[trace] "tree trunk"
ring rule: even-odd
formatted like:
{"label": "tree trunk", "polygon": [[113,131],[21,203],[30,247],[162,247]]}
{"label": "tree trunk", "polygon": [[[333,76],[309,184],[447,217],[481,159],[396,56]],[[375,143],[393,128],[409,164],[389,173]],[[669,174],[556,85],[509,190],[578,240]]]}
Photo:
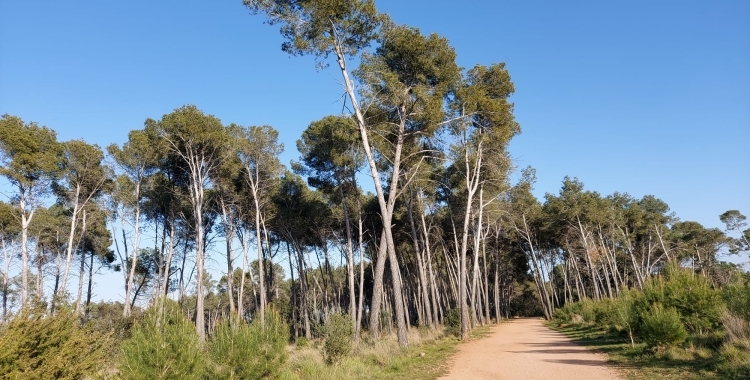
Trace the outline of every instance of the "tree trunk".
{"label": "tree trunk", "polygon": [[228,300],[230,308],[230,314],[235,314],[235,308],[233,288],[233,254],[232,245],[234,237],[234,226],[230,215],[231,211],[228,208],[223,199],[220,199],[224,225],[226,246],[227,272],[227,286]]}
{"label": "tree trunk", "polygon": [[431,308],[429,286],[425,272],[423,254],[424,249],[420,248],[419,239],[419,235],[416,228],[414,219],[413,196],[410,197],[408,204],[408,215],[411,229],[412,241],[417,261],[418,270],[420,295],[424,310],[423,320],[420,319],[420,322],[425,323],[433,329],[432,311]]}
{"label": "tree trunk", "polygon": [[33,217],[34,212],[32,211],[27,214],[26,209],[26,198],[24,188],[19,185],[19,206],[21,218],[21,256],[22,266],[21,273],[22,277],[21,296],[21,304],[26,306],[28,299],[28,228]]}
{"label": "tree trunk", "polygon": [[[71,218],[70,229],[66,253],[65,268],[60,288],[57,290],[60,292],[59,296],[62,297],[67,290],[67,284],[69,272],[72,261],[72,253],[78,246],[74,247],[74,239],[77,220],[79,209],[78,198],[80,194],[80,187],[77,186],[75,195],[73,208]],[[24,273],[26,273],[26,269],[24,267]]]}
{"label": "tree trunk", "polygon": [[89,267],[88,285],[86,301],[84,311],[85,309],[85,315],[88,316],[90,311],[90,305],[92,296],[93,278],[94,255],[93,251],[90,256]]}
{"label": "tree trunk", "polygon": [[[135,269],[137,266],[137,262],[139,250],[140,228],[140,206],[139,202],[140,196],[140,183],[136,183],[136,203],[134,212],[133,237],[132,251],[130,263],[129,273],[127,277],[126,292],[123,312],[123,316],[126,317],[130,316],[131,312],[131,296],[135,273]],[[126,253],[127,255],[127,248]]]}
{"label": "tree trunk", "polygon": [[371,300],[370,323],[369,330],[374,339],[378,340],[379,334],[379,318],[381,310],[381,304],[383,296],[383,277],[385,266],[386,254],[385,231],[382,231],[378,248],[378,254],[375,266],[375,271],[373,275],[373,292]]}
{"label": "tree trunk", "polygon": [[360,263],[359,284],[359,295],[355,328],[355,335],[358,339],[360,337],[363,313],[364,293],[364,245],[363,238],[364,230],[363,232],[361,209],[359,193],[357,197],[358,219],[358,246]]}
{"label": "tree trunk", "polygon": [[[401,153],[403,146],[404,122],[400,123],[400,129],[395,149],[391,181],[387,204],[384,191],[380,181],[380,176],[371,147],[364,115],[359,105],[346,65],[346,61],[341,42],[337,40],[335,44],[335,51],[344,82],[345,88],[352,105],[358,125],[364,150],[373,180],[380,208],[386,244],[386,250],[391,262],[391,272],[396,274],[399,270],[396,256],[391,224],[393,208],[398,192],[398,178],[400,174],[400,167]],[[398,341],[400,346],[405,348],[408,344],[401,291],[401,284],[399,276],[392,276],[396,309],[396,317],[398,328]],[[379,319],[379,309],[373,308],[372,316],[375,320]]]}
{"label": "tree trunk", "polygon": [[[86,254],[85,249],[82,249],[80,253],[81,257],[79,276],[79,281],[77,293],[76,304],[76,313],[80,313],[82,311],[83,301],[82,296],[84,283],[85,269],[85,264]],[[78,246],[83,242],[85,248],[85,242],[84,242],[87,226],[86,214],[86,210],[84,208],[82,216],[82,228],[81,235]]]}

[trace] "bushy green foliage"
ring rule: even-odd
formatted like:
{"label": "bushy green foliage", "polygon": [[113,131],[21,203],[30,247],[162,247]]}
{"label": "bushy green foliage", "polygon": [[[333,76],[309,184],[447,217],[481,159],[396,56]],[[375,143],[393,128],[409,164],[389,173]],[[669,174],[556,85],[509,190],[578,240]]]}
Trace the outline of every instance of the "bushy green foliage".
{"label": "bushy green foliage", "polygon": [[572,323],[576,324],[583,323],[593,323],[597,321],[597,315],[601,315],[603,314],[598,303],[589,299],[585,299],[578,302],[565,304],[562,308],[556,309],[553,313],[553,318],[564,323]]}
{"label": "bushy green foliage", "polygon": [[302,349],[310,347],[310,341],[305,337],[303,336],[298,338],[295,344],[298,349]]}
{"label": "bushy green foliage", "polygon": [[746,321],[750,322],[750,281],[743,279],[739,279],[734,282],[726,286],[722,290],[722,297],[726,303],[727,307],[731,313],[746,320]]}
{"label": "bushy green foliage", "polygon": [[445,335],[451,335],[458,336],[460,332],[461,319],[459,307],[451,309],[445,314],[443,322],[445,327]]}
{"label": "bushy green foliage", "polygon": [[726,308],[719,292],[713,290],[708,282],[704,277],[696,275],[671,263],[665,270],[664,276],[655,278],[647,282],[643,291],[644,298],[638,307],[640,312],[646,312],[652,304],[659,303],[668,308],[676,308],[687,331],[691,333],[702,333],[713,330],[720,326],[722,313]]}
{"label": "bushy green foliage", "polygon": [[606,316],[603,322],[618,329],[627,331],[632,347],[634,344],[634,332],[638,325],[638,317],[635,306],[643,295],[639,292],[624,290],[620,296],[607,303]]}
{"label": "bushy green foliage", "polygon": [[203,374],[204,360],[200,342],[194,325],[185,318],[176,302],[169,300],[164,300],[148,309],[142,322],[136,324],[131,330],[132,336],[121,344],[121,355],[118,367],[121,378],[138,380],[157,379],[201,379]]}
{"label": "bushy green foliage", "polygon": [[0,372],[5,378],[16,379],[79,379],[92,376],[105,365],[112,340],[110,334],[97,331],[90,324],[82,325],[76,313],[68,308],[58,309],[54,315],[48,315],[44,304],[24,309],[6,325],[0,329]]}
{"label": "bushy green foliage", "polygon": [[326,360],[329,364],[335,364],[342,358],[348,355],[352,348],[352,339],[353,333],[351,319],[344,315],[335,313],[329,316],[326,322],[326,336],[324,345],[324,349]]}
{"label": "bushy green foliage", "polygon": [[682,343],[687,338],[687,333],[681,321],[680,316],[676,309],[671,307],[665,308],[661,303],[654,303],[649,311],[642,316],[643,320],[641,330],[644,341],[651,347],[658,348],[672,346]]}
{"label": "bushy green foliage", "polygon": [[224,321],[218,325],[208,345],[208,349],[212,362],[208,367],[208,377],[212,379],[274,379],[279,378],[283,365],[287,361],[286,345],[289,339],[288,329],[278,312],[273,309],[267,309],[265,316],[265,326],[261,324],[260,319],[256,318],[251,324],[247,324],[242,321]]}
{"label": "bushy green foliage", "polygon": [[598,306],[597,308],[598,303],[589,299],[585,299],[580,302],[576,303],[579,307],[578,314],[582,317],[584,322],[589,323],[593,323],[597,321],[597,312]]}

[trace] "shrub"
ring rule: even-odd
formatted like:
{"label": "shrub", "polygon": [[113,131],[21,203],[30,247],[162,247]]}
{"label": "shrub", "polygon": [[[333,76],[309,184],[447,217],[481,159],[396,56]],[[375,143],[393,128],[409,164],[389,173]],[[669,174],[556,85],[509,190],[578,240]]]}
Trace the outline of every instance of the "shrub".
{"label": "shrub", "polygon": [[122,353],[118,367],[122,379],[202,379],[204,364],[200,342],[194,325],[184,317],[178,304],[171,300],[164,300],[148,309],[142,322],[135,325],[131,330],[132,336],[121,344]]}
{"label": "shrub", "polygon": [[570,321],[570,316],[569,314],[563,306],[562,308],[558,308],[553,311],[553,315],[552,318],[557,321],[563,323],[569,323]]}
{"label": "shrub", "polygon": [[450,335],[459,336],[460,332],[461,321],[460,308],[453,308],[448,311],[445,315],[443,321],[445,328],[445,334]]}
{"label": "shrub", "polygon": [[643,320],[641,328],[644,341],[651,347],[659,349],[664,347],[673,346],[681,343],[686,339],[687,334],[676,309],[672,308],[666,308],[659,303],[655,303],[648,312],[642,316]]}
{"label": "shrub", "polygon": [[578,302],[579,308],[579,314],[583,318],[584,322],[589,323],[595,323],[597,319],[597,304],[594,300],[585,299]]}
{"label": "shrub", "polygon": [[606,323],[619,329],[623,329],[627,331],[631,343],[631,347],[634,347],[634,332],[638,322],[638,319],[635,306],[639,299],[640,293],[628,290],[624,290],[618,298],[614,299],[609,303],[608,312],[606,319]]}
{"label": "shrub", "polygon": [[352,339],[353,333],[351,320],[347,316],[340,314],[331,314],[326,322],[326,337],[324,346],[324,350],[327,363],[332,364],[337,363],[340,359],[348,355],[352,347]]}
{"label": "shrub", "polygon": [[600,310],[601,306],[597,305],[595,301],[585,299],[577,302],[565,304],[562,308],[556,309],[553,313],[553,318],[565,323],[579,324],[586,323],[593,323],[597,321],[597,315],[602,315],[604,311]]}
{"label": "shrub", "polygon": [[53,315],[47,314],[44,304],[24,309],[4,327],[0,329],[0,372],[5,378],[48,379],[76,379],[89,377],[97,372],[97,368],[102,368],[112,341],[110,334],[97,331],[89,324],[81,326],[77,314],[69,308],[61,308]]}
{"label": "shrub", "polygon": [[722,290],[722,296],[730,312],[736,316],[750,322],[750,282],[738,281],[724,287]]}
{"label": "shrub", "polygon": [[255,319],[252,324],[247,324],[242,321],[224,321],[218,325],[208,345],[208,351],[213,362],[208,369],[210,379],[275,379],[279,377],[282,368],[287,359],[286,346],[289,339],[288,329],[278,312],[269,308],[265,315],[265,326],[262,325],[259,318]]}
{"label": "shrub", "polygon": [[663,277],[656,278],[647,282],[644,288],[644,305],[649,306],[654,303],[660,303],[668,308],[676,308],[687,331],[693,333],[702,333],[713,330],[720,326],[725,305],[719,292],[713,290],[708,282],[704,277],[695,275],[673,263],[667,266]]}
{"label": "shrub", "polygon": [[305,337],[304,336],[297,339],[296,344],[297,348],[301,349],[306,348],[310,346],[310,344],[309,340]]}

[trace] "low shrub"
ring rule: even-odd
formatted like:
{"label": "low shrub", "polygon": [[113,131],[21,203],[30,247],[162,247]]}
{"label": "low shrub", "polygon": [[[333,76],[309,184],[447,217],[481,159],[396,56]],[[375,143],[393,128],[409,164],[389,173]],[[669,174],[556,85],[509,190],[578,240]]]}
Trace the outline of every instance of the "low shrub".
{"label": "low shrub", "polygon": [[589,323],[595,323],[597,319],[597,302],[588,299],[584,299],[577,303],[578,307],[579,305],[578,313],[583,319],[584,322]]}
{"label": "low shrub", "polygon": [[730,342],[726,342],[720,349],[719,354],[722,360],[718,367],[719,372],[727,379],[746,379],[750,378],[750,348],[746,346],[734,344]]}
{"label": "low shrub", "polygon": [[460,334],[461,320],[460,308],[453,308],[448,311],[445,315],[443,321],[445,328],[445,334],[448,335],[458,336]]}
{"label": "low shrub", "polygon": [[106,361],[112,342],[111,334],[98,331],[90,324],[82,325],[77,314],[70,308],[59,308],[53,316],[48,314],[44,304],[22,309],[9,323],[0,329],[0,373],[4,378],[19,379],[76,379],[92,377]]}
{"label": "low shrub", "polygon": [[236,320],[232,321],[226,320],[220,323],[206,346],[213,362],[206,369],[210,379],[275,379],[279,377],[283,366],[287,359],[286,346],[289,339],[288,329],[277,312],[269,308],[265,315],[265,326],[261,324],[260,319],[256,318],[251,324]]}
{"label": "low shrub", "polygon": [[643,290],[644,297],[641,310],[646,309],[654,303],[659,303],[668,308],[676,308],[685,327],[688,332],[701,334],[718,328],[721,324],[721,317],[725,309],[725,305],[719,292],[714,290],[703,276],[698,276],[688,270],[678,267],[674,262],[665,267],[664,275],[647,281]]}
{"label": "low shrub", "polygon": [[306,348],[310,346],[310,342],[309,341],[305,336],[298,338],[296,342],[296,346],[299,350],[300,349]]}
{"label": "low shrub", "polygon": [[729,310],[732,314],[749,322],[750,322],[750,282],[740,279],[726,286],[722,290],[722,296]]}
{"label": "low shrub", "polygon": [[665,308],[661,303],[655,303],[648,312],[642,316],[643,320],[641,328],[642,337],[649,347],[659,349],[680,344],[687,338],[687,334],[676,309],[672,308]]}
{"label": "low shrub", "polygon": [[200,343],[195,327],[190,321],[185,318],[178,304],[171,300],[164,300],[146,310],[143,321],[134,325],[131,331],[131,337],[122,343],[120,360],[118,364],[121,379],[143,380],[152,379],[201,379],[203,375],[204,361]]}
{"label": "low shrub", "polygon": [[581,324],[584,323],[596,323],[606,312],[598,302],[589,299],[585,299],[577,302],[565,304],[562,308],[556,309],[553,313],[553,318],[563,323]]}
{"label": "low shrub", "polygon": [[634,333],[638,325],[638,317],[635,306],[639,299],[640,293],[632,291],[626,290],[617,298],[608,303],[607,314],[603,322],[619,330],[623,330],[627,331],[632,348],[635,344],[634,337]]}
{"label": "low shrub", "polygon": [[353,332],[351,320],[348,316],[337,313],[330,315],[325,325],[326,333],[324,349],[327,364],[333,364],[338,363],[340,359],[348,355],[352,348],[352,340]]}

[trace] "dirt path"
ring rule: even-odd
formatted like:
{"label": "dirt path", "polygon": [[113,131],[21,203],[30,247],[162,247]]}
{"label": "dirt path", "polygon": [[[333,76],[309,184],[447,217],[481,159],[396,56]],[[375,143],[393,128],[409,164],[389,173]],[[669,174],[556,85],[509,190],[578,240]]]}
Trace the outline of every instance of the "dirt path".
{"label": "dirt path", "polygon": [[453,357],[450,373],[439,379],[489,379],[512,380],[518,379],[593,380],[609,380],[620,379],[615,370],[606,366],[606,356],[593,353],[583,347],[575,344],[565,336],[544,326],[540,319],[515,319],[492,328],[491,336],[461,345],[457,354]]}

